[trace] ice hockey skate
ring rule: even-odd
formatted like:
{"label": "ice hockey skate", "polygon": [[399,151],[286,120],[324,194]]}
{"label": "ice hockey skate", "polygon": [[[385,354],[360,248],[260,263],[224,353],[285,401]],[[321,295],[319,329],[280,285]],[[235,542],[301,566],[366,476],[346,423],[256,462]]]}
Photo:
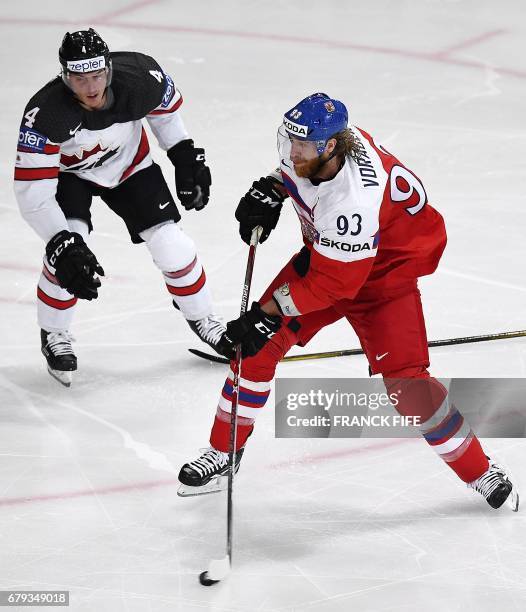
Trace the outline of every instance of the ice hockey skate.
{"label": "ice hockey skate", "polygon": [[519,507],[519,496],[517,490],[513,485],[504,469],[488,457],[490,464],[488,470],[476,480],[468,484],[468,486],[481,494],[492,508],[497,509],[505,504],[514,511],[517,512]]}
{"label": "ice hockey skate", "polygon": [[72,374],[77,368],[77,359],[73,351],[71,343],[75,340],[72,335],[67,331],[49,332],[41,329],[41,352],[45,356],[47,363],[48,371],[53,378],[66,387],[70,387],[72,382]]}
{"label": "ice hockey skate", "polygon": [[[211,314],[203,318],[196,320],[186,320],[191,330],[204,342],[214,349],[218,354],[230,359],[234,357],[234,350],[232,342],[225,336],[226,328],[219,316]],[[174,307],[178,310],[180,309],[174,300],[173,303]]]}
{"label": "ice hockey skate", "polygon": [[[194,496],[218,492],[226,489],[228,481],[229,453],[219,451],[211,447],[201,449],[199,450],[204,451],[202,455],[194,461],[184,464],[181,469],[178,477],[180,482],[182,483],[178,490],[178,495],[182,497]],[[236,452],[235,471],[237,473],[244,450],[244,447]]]}

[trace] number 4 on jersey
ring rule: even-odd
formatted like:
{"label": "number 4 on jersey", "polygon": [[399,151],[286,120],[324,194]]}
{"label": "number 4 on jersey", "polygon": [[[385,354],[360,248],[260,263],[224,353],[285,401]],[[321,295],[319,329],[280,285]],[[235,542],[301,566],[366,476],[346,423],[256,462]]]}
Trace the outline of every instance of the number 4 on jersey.
{"label": "number 4 on jersey", "polygon": [[163,75],[161,71],[155,70],[150,70],[149,73],[160,83],[161,83],[163,79]]}
{"label": "number 4 on jersey", "polygon": [[405,208],[409,214],[416,215],[424,207],[427,202],[427,196],[424,187],[418,178],[407,169],[398,165],[394,165],[391,171],[390,180],[390,194],[392,202],[406,202],[412,198],[415,193],[419,200],[414,204]]}
{"label": "number 4 on jersey", "polygon": [[25,120],[26,118],[25,125],[27,127],[32,128],[34,124],[36,117],[36,116],[40,109],[39,107],[35,107],[27,112],[24,116]]}

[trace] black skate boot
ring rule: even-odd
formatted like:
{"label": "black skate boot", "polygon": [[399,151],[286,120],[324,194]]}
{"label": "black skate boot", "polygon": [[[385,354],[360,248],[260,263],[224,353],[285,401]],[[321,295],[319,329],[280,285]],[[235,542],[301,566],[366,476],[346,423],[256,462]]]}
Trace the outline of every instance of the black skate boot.
{"label": "black skate boot", "polygon": [[504,469],[494,462],[488,456],[489,464],[489,469],[476,480],[468,484],[469,487],[482,494],[493,509],[499,509],[506,501],[509,507],[514,511],[518,511],[519,503],[519,496],[517,491],[509,479]]}
{"label": "black skate boot", "polygon": [[[232,343],[225,334],[226,328],[221,319],[216,314],[211,314],[203,318],[196,320],[186,320],[192,331],[204,342],[214,349],[218,354],[230,359],[235,358],[235,349]],[[175,301],[172,302],[176,310],[180,310]]]}
{"label": "black skate boot", "polygon": [[[182,484],[178,491],[178,496],[191,496],[217,492],[225,489],[227,485],[227,479],[229,463],[229,453],[219,451],[211,447],[205,449],[201,449],[203,453],[200,457],[193,461],[183,465],[178,476],[179,480]],[[243,447],[236,452],[235,469],[235,473],[237,473],[244,450]]]}
{"label": "black skate boot", "polygon": [[74,339],[68,331],[48,332],[41,328],[41,352],[45,356],[47,363],[48,371],[50,375],[63,385],[69,387],[72,381],[72,372],[77,369],[77,359],[72,348],[71,343]]}

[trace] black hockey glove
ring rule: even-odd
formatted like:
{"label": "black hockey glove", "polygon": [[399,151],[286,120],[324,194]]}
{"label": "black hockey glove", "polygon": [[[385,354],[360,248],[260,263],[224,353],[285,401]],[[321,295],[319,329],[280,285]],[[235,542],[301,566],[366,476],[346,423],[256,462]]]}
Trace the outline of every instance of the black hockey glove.
{"label": "black hockey glove", "polygon": [[187,210],[200,210],[205,207],[209,200],[211,181],[211,176],[209,167],[205,165],[205,153],[203,148],[195,148],[193,140],[189,139],[180,142],[168,150],[167,154],[175,169],[175,176],[177,196],[183,206]]}
{"label": "black hockey glove", "polygon": [[258,302],[253,302],[250,310],[237,319],[227,323],[226,337],[231,341],[234,346],[241,344],[242,352],[242,357],[250,357],[256,355],[265,345],[270,339],[281,327],[281,317],[267,314],[262,310]]}
{"label": "black hockey glove", "polygon": [[53,237],[46,245],[46,254],[49,264],[55,268],[55,275],[61,287],[66,289],[75,297],[88,300],[96,299],[98,295],[98,289],[101,285],[100,280],[93,275],[97,274],[103,276],[104,272],[93,253],[87,246],[80,234],[62,230]]}
{"label": "black hockey glove", "polygon": [[239,232],[242,239],[246,244],[250,244],[252,230],[259,225],[263,227],[263,231],[259,242],[262,243],[267,239],[270,233],[276,226],[278,221],[285,196],[280,192],[277,186],[280,183],[269,177],[263,177],[258,180],[254,181],[250,189],[241,199],[235,213],[235,217],[240,222]]}

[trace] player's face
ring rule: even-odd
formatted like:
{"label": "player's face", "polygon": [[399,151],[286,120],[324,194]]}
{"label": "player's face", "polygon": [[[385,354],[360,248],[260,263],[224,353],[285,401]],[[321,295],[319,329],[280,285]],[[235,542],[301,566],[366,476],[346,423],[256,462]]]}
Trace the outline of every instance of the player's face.
{"label": "player's face", "polygon": [[105,92],[107,84],[107,69],[86,73],[69,73],[68,80],[71,88],[75,95],[82,104],[89,109],[94,110],[101,108],[105,101]]}
{"label": "player's face", "polygon": [[319,155],[315,143],[311,141],[305,141],[290,137],[291,147],[290,158],[293,163],[297,176],[307,178],[313,178],[317,173],[325,161],[324,154]]}
{"label": "player's face", "polygon": [[291,149],[290,154],[290,158],[294,165],[300,165],[303,163],[317,158],[318,154],[315,143],[310,141],[300,140],[290,136]]}
{"label": "player's face", "polygon": [[295,137],[286,130],[283,125],[278,129],[277,138],[277,142],[280,159],[289,160],[293,165],[297,176],[305,178],[315,178],[318,174],[325,166],[328,161],[336,143],[336,139],[329,139],[325,146],[325,150],[320,155],[317,148],[324,143],[303,140]]}

